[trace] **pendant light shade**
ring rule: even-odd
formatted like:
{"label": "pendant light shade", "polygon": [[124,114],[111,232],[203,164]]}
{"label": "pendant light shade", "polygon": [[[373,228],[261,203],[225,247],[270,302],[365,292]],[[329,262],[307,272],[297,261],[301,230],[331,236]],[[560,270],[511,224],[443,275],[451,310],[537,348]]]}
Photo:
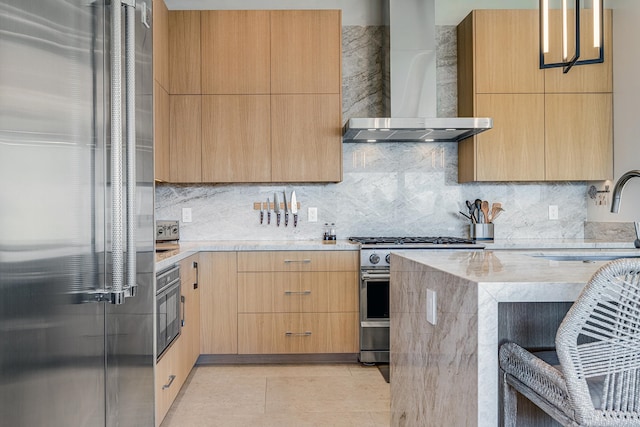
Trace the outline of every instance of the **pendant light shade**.
{"label": "pendant light shade", "polygon": [[[584,23],[586,29],[591,29],[593,33],[592,44],[598,53],[596,57],[581,59],[581,0],[573,0],[573,14],[568,5],[572,0],[561,0],[561,24],[555,29],[555,33],[561,32],[561,58],[558,62],[546,63],[545,56],[550,53],[550,46],[557,46],[557,39],[550,40],[550,28],[553,24],[557,24],[557,19],[553,20],[553,14],[550,10],[549,0],[539,0],[540,18],[540,69],[562,67],[565,74],[575,65],[584,65],[604,62],[603,17],[603,0],[592,0],[591,19]],[[570,51],[571,38],[573,35],[573,52]],[[573,20],[573,28],[570,27]]]}

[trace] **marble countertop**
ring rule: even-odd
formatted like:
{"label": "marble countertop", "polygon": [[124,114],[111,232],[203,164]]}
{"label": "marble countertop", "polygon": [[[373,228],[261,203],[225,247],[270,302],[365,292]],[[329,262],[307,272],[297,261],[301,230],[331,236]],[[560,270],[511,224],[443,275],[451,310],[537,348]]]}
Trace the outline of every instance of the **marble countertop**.
{"label": "marble countertop", "polygon": [[578,261],[546,259],[541,256],[560,256],[565,255],[600,256],[604,255],[619,257],[640,256],[640,249],[564,249],[560,250],[550,249],[540,250],[520,250],[516,251],[500,250],[468,251],[399,251],[393,252],[404,257],[426,265],[430,268],[454,275],[482,285],[492,285],[491,289],[497,289],[501,286],[512,287],[517,284],[555,285],[564,284],[576,284],[583,286],[593,273],[606,262],[605,260],[589,261]]}
{"label": "marble countertop", "polygon": [[359,245],[352,243],[347,240],[339,240],[334,244],[324,244],[319,240],[273,240],[269,241],[202,241],[180,242],[180,249],[156,253],[156,270],[159,271],[198,252],[205,251],[210,252],[233,251],[273,251],[280,250],[284,251],[289,250],[297,251],[312,250],[316,251],[323,250],[359,250]]}
{"label": "marble countertop", "polygon": [[[345,240],[339,240],[334,244],[324,244],[319,240],[263,240],[249,241],[222,240],[218,241],[180,241],[180,249],[156,253],[156,267],[158,271],[180,261],[185,258],[200,251],[240,251],[281,250],[358,250],[360,246]],[[488,250],[527,250],[560,249],[564,250],[573,249],[634,249],[633,242],[609,242],[581,239],[503,239],[481,244]]]}

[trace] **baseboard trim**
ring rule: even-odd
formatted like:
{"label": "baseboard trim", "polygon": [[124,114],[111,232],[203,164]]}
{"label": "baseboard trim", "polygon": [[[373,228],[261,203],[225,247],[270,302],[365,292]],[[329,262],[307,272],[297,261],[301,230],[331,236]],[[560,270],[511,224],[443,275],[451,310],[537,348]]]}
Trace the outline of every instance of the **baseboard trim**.
{"label": "baseboard trim", "polygon": [[235,364],[284,364],[303,363],[307,364],[320,363],[358,363],[358,353],[332,353],[328,354],[241,354],[228,354],[224,355],[212,354],[204,354],[199,356],[196,365],[212,365]]}

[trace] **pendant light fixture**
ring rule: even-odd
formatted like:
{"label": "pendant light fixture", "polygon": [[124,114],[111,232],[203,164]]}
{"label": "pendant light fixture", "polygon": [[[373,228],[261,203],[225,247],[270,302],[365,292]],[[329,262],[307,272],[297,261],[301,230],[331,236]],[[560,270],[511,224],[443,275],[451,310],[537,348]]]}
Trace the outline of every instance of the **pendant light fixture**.
{"label": "pendant light fixture", "polygon": [[570,12],[568,8],[568,2],[571,0],[561,0],[562,4],[562,61],[553,63],[545,63],[545,54],[549,53],[549,35],[550,17],[549,0],[539,0],[540,18],[540,69],[562,67],[563,73],[567,73],[574,65],[581,65],[599,63],[604,62],[603,18],[603,0],[592,0],[592,11],[593,19],[591,23],[593,30],[593,47],[599,50],[598,58],[580,59],[580,42],[581,22],[580,18],[581,4],[581,0],[573,0],[574,6],[574,16],[575,44],[573,56],[569,59],[569,26]]}

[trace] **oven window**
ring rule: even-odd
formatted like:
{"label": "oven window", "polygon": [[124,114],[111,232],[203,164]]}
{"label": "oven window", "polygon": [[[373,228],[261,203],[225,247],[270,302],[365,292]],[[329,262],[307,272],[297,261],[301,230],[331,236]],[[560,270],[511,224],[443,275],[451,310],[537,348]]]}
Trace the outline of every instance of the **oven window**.
{"label": "oven window", "polygon": [[367,282],[367,319],[389,319],[389,281],[383,281],[381,282]]}

